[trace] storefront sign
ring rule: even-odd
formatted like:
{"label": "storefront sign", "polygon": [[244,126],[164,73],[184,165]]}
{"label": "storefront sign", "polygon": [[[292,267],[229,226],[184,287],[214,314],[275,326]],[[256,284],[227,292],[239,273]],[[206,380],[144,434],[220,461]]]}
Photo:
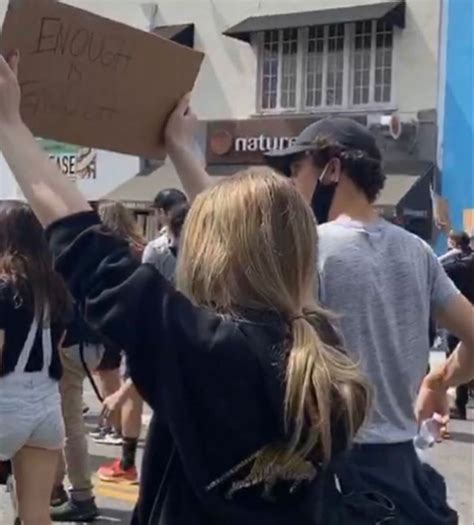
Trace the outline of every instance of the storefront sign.
{"label": "storefront sign", "polygon": [[97,174],[96,170],[97,164],[97,151],[89,148],[81,148],[77,146],[70,145],[50,140],[43,139],[39,139],[40,146],[48,154],[50,159],[56,163],[61,172],[69,178],[76,180],[89,180],[96,179]]}
{"label": "storefront sign", "polygon": [[208,165],[217,164],[260,164],[264,163],[263,154],[268,151],[284,149],[293,144],[300,132],[307,126],[316,120],[316,118],[266,118],[237,121],[213,121],[208,123],[207,134],[206,160]]}
{"label": "storefront sign", "polygon": [[[208,121],[207,126],[207,136],[206,159],[208,165],[226,165],[230,164],[243,165],[264,164],[263,152],[284,149],[293,144],[299,134],[309,125],[324,117],[320,115],[300,117],[264,117],[245,120],[223,121]],[[354,119],[366,125],[366,117],[353,116]]]}

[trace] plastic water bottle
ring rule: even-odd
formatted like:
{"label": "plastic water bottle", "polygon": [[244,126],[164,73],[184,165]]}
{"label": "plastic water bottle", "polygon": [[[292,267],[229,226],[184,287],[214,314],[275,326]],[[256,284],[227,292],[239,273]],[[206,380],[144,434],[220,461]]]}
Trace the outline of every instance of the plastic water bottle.
{"label": "plastic water bottle", "polygon": [[427,420],[423,421],[421,425],[417,435],[414,439],[414,444],[417,449],[421,450],[425,450],[431,447],[439,440],[442,426],[446,424],[444,421],[445,418],[439,414],[434,414],[433,417]]}

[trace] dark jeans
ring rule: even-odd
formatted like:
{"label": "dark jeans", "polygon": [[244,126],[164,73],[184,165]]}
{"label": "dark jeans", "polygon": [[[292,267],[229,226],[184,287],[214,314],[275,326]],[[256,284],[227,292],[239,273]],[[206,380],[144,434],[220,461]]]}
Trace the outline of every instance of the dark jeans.
{"label": "dark jeans", "polygon": [[357,491],[379,492],[389,498],[395,504],[397,517],[395,524],[400,525],[458,525],[458,514],[448,506],[446,487],[443,477],[431,467],[421,462],[411,441],[397,444],[356,445],[348,453],[344,461],[340,463],[337,472],[343,487]]}

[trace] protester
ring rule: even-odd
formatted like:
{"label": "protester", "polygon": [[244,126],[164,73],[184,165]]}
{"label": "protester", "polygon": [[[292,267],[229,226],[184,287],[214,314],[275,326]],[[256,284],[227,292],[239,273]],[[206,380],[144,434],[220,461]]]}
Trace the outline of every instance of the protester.
{"label": "protester", "polygon": [[[474,252],[466,250],[464,250],[444,264],[444,268],[447,274],[465,297],[474,305]],[[456,387],[455,408],[451,413],[451,417],[464,420],[467,418],[467,406],[469,398],[469,384],[463,384]],[[447,340],[448,348],[448,357],[454,352],[459,343],[459,339],[454,335],[448,334]]]}
{"label": "protester", "polygon": [[[319,257],[320,298],[325,305],[341,316],[341,328],[350,353],[357,359],[375,387],[375,401],[372,416],[357,437],[358,444],[349,455],[347,472],[370,490],[382,485],[398,508],[402,523],[448,524],[456,522],[456,514],[447,506],[444,482],[436,472],[421,464],[413,447],[413,439],[417,431],[414,409],[416,394],[429,362],[429,339],[427,331],[419,328],[429,325],[431,312],[437,315],[441,323],[452,328],[469,346],[469,350],[464,349],[464,359],[472,360],[474,344],[473,310],[447,278],[431,249],[419,238],[381,219],[372,206],[384,184],[381,155],[372,135],[363,127],[351,120],[337,118],[316,123],[302,132],[293,149],[269,155],[268,161],[289,175],[309,201],[312,196],[312,205],[319,224],[320,246]],[[422,388],[420,396],[422,419],[430,418],[436,410],[445,413],[441,405],[451,381],[457,383],[458,377],[447,377],[447,384],[440,385],[435,393],[430,392],[428,379]],[[474,374],[472,369],[457,369],[455,374]],[[438,404],[427,405],[431,394]]]}
{"label": "protester", "polygon": [[[61,347],[60,355],[63,367],[63,375],[60,382],[61,402],[66,434],[64,454],[60,459],[51,501],[52,510],[51,517],[53,521],[80,522],[93,520],[99,513],[95,502],[89,462],[88,447],[83,411],[83,383],[86,376],[85,365],[90,371],[96,368],[103,355],[103,346],[100,339],[86,324],[81,317],[79,310],[76,305],[74,318],[68,326]],[[64,487],[66,469],[71,486],[68,494]]]}
{"label": "protester", "polygon": [[189,204],[186,202],[172,208],[169,214],[169,219],[168,234],[169,240],[168,245],[159,252],[155,252],[153,264],[168,281],[174,282],[176,269],[178,252],[181,239],[181,234],[185,220],[190,208]]}
{"label": "protester", "polygon": [[[130,373],[125,358],[123,382],[120,378],[120,350],[112,343],[106,343],[106,350],[112,355],[119,356],[113,358],[119,365],[117,372],[119,386],[113,391],[109,391],[105,397],[103,406],[105,421],[114,422],[116,426],[122,430],[120,440],[122,447],[122,457],[99,468],[98,475],[102,481],[111,481],[117,483],[133,484],[138,482],[138,475],[136,467],[136,454],[138,442],[140,435],[143,410],[143,401],[130,378]],[[145,242],[131,211],[121,203],[109,201],[100,204],[98,212],[103,224],[119,238],[125,241],[128,245],[132,255],[136,260],[140,261],[143,255]],[[110,438],[106,436],[104,440],[96,439],[97,443],[113,443],[114,437]]]}
{"label": "protester", "polygon": [[457,231],[451,230],[448,236],[448,250],[446,254],[442,255],[439,259],[442,264],[447,264],[452,261],[456,259],[459,255],[469,255],[472,251],[470,244],[470,240],[469,236],[466,232],[462,231]]}
{"label": "protester", "polygon": [[[128,241],[132,251],[139,259],[142,255],[145,242],[137,224],[130,210],[120,203],[112,201],[107,201],[99,203],[98,212],[103,222],[115,233]],[[105,351],[101,362],[95,371],[100,384],[102,397],[112,402],[118,398],[118,392],[122,389],[121,372],[121,366],[122,360],[121,351],[108,341],[104,341]],[[122,434],[122,403],[117,410],[113,411],[108,418],[102,418],[97,428],[89,433],[96,443],[108,445],[124,445]],[[138,419],[138,413],[142,411],[140,402],[138,398],[131,411],[131,417],[134,421]],[[133,403],[133,399],[123,408],[127,413],[131,410],[129,405]],[[133,434],[137,433],[136,426],[134,425]]]}
{"label": "protester", "polygon": [[[94,375],[98,382],[101,395],[105,400],[120,389],[121,385],[120,369],[121,363],[121,356],[120,349],[118,349],[108,341],[104,341],[104,347],[105,351],[99,364],[94,371]],[[108,419],[101,418],[96,428],[88,433],[95,443],[100,444],[117,446],[123,444],[121,422],[120,413],[115,413]]]}
{"label": "protester", "polygon": [[[435,412],[446,413],[446,393],[448,388],[464,383],[474,375],[474,325],[473,308],[447,277],[430,247],[419,238],[382,219],[372,205],[384,184],[381,154],[372,135],[362,126],[349,119],[335,118],[323,120],[306,128],[291,148],[268,156],[269,164],[290,179],[313,209],[319,223],[318,232],[320,239],[318,272],[320,300],[340,317],[341,328],[349,352],[357,359],[375,387],[375,405],[368,423],[357,436],[358,445],[349,454],[341,476],[350,471],[353,482],[370,490],[383,489],[396,504],[401,523],[451,524],[456,520],[455,513],[447,506],[444,482],[438,474],[419,461],[413,443],[418,427],[414,408],[417,392],[422,382],[417,408],[418,422],[430,418]],[[213,183],[194,155],[192,143],[195,117],[189,107],[189,98],[185,96],[171,117],[167,131],[168,151],[190,199]],[[448,360],[441,371],[435,369],[423,380],[429,361],[429,331],[430,314],[464,343]]]}
{"label": "protester", "polygon": [[176,206],[187,203],[187,198],[180,190],[174,189],[164,189],[159,192],[155,198],[153,207],[155,211],[156,225],[159,232],[159,236],[148,244],[145,249],[143,256],[143,263],[156,264],[160,254],[168,248],[170,243],[169,230],[169,222],[171,210]]}
{"label": "protester", "polygon": [[63,446],[64,430],[58,385],[62,373],[58,350],[69,308],[69,297],[61,279],[53,270],[48,249],[41,226],[28,206],[22,203],[5,201],[0,204],[0,461],[12,461],[15,482],[19,516],[23,525],[45,525],[50,523],[49,506],[58,459]]}
{"label": "protester", "polygon": [[[245,173],[222,182],[196,199],[187,218],[178,266],[178,284],[182,292],[175,291],[152,265],[140,265],[130,253],[129,246],[106,229],[73,184],[57,173],[21,120],[19,111],[20,91],[14,74],[0,57],[0,147],[23,192],[47,229],[56,262],[78,303],[84,302],[87,321],[126,350],[134,383],[155,411],[148,439],[140,497],[134,523],[282,525],[320,523],[380,523],[391,510],[379,500],[352,493],[343,496],[330,469],[331,460],[345,449],[364,420],[369,392],[356,367],[341,350],[340,341],[325,310],[319,307],[311,293],[314,283],[313,263],[316,257],[316,232],[311,211],[291,184],[266,170]],[[18,56],[12,56],[12,65],[15,70]]]}

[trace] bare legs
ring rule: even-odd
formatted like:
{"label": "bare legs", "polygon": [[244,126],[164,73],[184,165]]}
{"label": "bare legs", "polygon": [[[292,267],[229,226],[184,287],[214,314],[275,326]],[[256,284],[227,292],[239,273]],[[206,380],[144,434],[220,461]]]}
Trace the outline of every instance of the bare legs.
{"label": "bare legs", "polygon": [[23,525],[50,525],[50,499],[56,473],[60,450],[53,451],[44,449],[25,446],[15,456],[12,462],[15,481],[19,515]]}

